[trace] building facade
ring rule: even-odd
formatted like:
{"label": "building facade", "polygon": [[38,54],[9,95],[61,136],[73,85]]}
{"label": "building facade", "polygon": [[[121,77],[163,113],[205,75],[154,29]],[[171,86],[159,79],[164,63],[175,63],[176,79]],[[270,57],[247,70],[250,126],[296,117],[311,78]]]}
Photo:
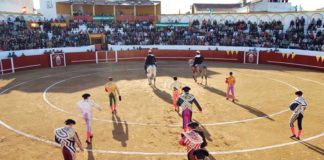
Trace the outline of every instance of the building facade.
{"label": "building facade", "polygon": [[129,20],[148,18],[152,21],[152,18],[156,20],[161,14],[161,1],[139,0],[42,0],[40,5],[41,9],[38,11],[45,16],[43,17],[52,18],[56,18],[60,16],[69,17],[84,16],[97,17],[102,16],[100,17],[105,17],[108,19],[112,19],[120,20],[124,19]]}
{"label": "building facade", "polygon": [[256,12],[287,12],[296,11],[296,7],[291,5],[291,3],[287,0],[253,0],[249,2],[246,1],[248,0],[240,0],[239,3],[227,4],[215,4],[217,3],[210,4],[194,3],[192,6],[192,13],[195,14],[203,14],[207,13],[211,14],[222,13],[235,13]]}
{"label": "building facade", "polygon": [[32,14],[34,9],[33,0],[1,0],[0,3],[0,12],[8,12],[20,14],[22,13],[27,14]]}

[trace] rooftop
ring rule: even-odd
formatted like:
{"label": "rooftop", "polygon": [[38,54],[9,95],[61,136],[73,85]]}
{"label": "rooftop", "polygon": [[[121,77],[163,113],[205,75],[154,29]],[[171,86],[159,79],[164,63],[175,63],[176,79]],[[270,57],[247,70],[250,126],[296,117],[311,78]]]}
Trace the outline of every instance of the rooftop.
{"label": "rooftop", "polygon": [[199,3],[195,3],[194,2],[193,7],[195,7],[197,11],[203,11],[213,9],[234,9],[239,8],[241,7],[241,3],[229,4],[211,4]]}
{"label": "rooftop", "polygon": [[158,4],[162,3],[160,1],[142,0],[67,0],[62,3],[65,3],[82,4],[87,4],[104,5],[149,5]]}

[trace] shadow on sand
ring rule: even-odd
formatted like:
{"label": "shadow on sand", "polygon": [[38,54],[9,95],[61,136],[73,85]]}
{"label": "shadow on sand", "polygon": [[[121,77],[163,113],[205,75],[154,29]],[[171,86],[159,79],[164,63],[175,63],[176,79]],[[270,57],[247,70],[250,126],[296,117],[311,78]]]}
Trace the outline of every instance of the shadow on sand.
{"label": "shadow on sand", "polygon": [[129,134],[128,125],[126,121],[122,122],[119,116],[114,114],[113,116],[112,114],[112,121],[116,121],[116,123],[113,123],[113,127],[114,127],[112,131],[113,136],[113,140],[114,139],[118,141],[121,142],[121,146],[124,147],[128,146],[127,145],[128,137],[129,139]]}
{"label": "shadow on sand", "polygon": [[[270,117],[265,113],[249,105],[242,104],[237,102],[232,103],[246,110],[252,114],[256,115],[258,117],[264,117],[272,121],[273,121],[275,120]],[[213,87],[207,86],[201,86],[205,89],[211,92],[224,97],[225,98],[226,96],[226,92],[223,91]]]}
{"label": "shadow on sand", "polygon": [[313,150],[313,151],[318,153],[323,156],[324,156],[324,149],[309,143],[304,141],[299,142],[311,150]]}

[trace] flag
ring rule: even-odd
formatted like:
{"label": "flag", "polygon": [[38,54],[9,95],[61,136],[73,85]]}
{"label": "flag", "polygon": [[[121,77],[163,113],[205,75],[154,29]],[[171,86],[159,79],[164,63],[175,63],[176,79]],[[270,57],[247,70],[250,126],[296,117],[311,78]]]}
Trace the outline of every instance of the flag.
{"label": "flag", "polygon": [[286,54],[287,56],[288,59],[291,54],[289,53],[288,53]]}
{"label": "flag", "polygon": [[282,57],[285,58],[286,54],[287,53],[282,53]]}
{"label": "flag", "polygon": [[319,62],[321,58],[321,56],[316,56],[317,63],[318,62]]}

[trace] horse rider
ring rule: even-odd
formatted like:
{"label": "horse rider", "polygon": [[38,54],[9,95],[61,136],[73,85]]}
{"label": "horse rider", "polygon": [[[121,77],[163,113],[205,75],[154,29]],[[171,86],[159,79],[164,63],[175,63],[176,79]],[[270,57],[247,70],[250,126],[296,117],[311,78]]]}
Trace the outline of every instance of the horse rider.
{"label": "horse rider", "polygon": [[201,68],[204,60],[204,58],[200,53],[200,51],[196,51],[196,56],[194,57],[194,61],[192,67],[196,68],[196,70],[198,66],[198,69]]}
{"label": "horse rider", "polygon": [[148,55],[147,55],[144,68],[146,73],[147,73],[147,67],[150,65],[155,65],[156,67],[156,59],[152,52],[151,48],[148,52]]}

